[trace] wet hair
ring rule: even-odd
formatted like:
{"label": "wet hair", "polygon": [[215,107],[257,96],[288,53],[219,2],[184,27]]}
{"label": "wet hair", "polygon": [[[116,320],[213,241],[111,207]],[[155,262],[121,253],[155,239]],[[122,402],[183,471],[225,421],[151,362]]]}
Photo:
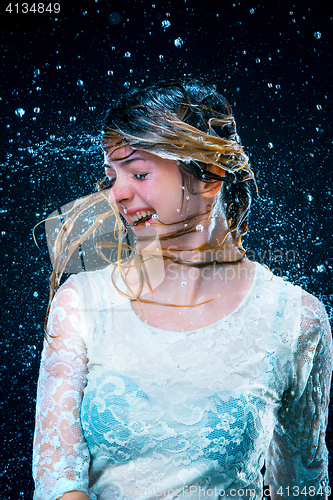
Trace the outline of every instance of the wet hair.
{"label": "wet hair", "polygon": [[[254,179],[254,175],[236,130],[236,124],[230,106],[225,98],[211,85],[205,85],[196,81],[181,82],[177,81],[168,81],[129,92],[115,101],[105,117],[102,133],[102,146],[106,152],[113,152],[126,144],[135,149],[146,151],[161,157],[178,160],[180,170],[190,188],[192,179],[196,178],[205,183],[223,180],[221,194],[230,231],[243,235],[247,232],[250,207],[252,198],[251,189]],[[209,165],[214,165],[224,170],[220,175],[209,171]]]}

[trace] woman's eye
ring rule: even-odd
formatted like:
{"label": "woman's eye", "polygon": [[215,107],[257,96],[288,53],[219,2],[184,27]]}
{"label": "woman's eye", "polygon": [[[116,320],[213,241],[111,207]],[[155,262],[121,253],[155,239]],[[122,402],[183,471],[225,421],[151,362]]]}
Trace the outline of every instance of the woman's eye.
{"label": "woman's eye", "polygon": [[107,189],[112,187],[116,179],[108,178],[110,177],[106,176],[105,177],[96,183],[97,190],[100,191]]}
{"label": "woman's eye", "polygon": [[140,180],[143,180],[148,174],[149,173],[145,173],[143,174],[134,174],[134,177]]}

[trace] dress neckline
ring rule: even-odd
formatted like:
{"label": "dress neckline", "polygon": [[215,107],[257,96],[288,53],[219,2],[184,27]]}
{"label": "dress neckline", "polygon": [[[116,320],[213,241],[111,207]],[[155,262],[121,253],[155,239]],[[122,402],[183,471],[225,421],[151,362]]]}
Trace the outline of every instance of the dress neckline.
{"label": "dress neckline", "polygon": [[156,327],[140,319],[136,313],[133,309],[131,305],[131,301],[129,298],[126,302],[126,306],[130,315],[136,323],[152,331],[153,333],[163,335],[167,334],[169,336],[181,336],[185,337],[190,335],[203,333],[212,328],[216,328],[219,324],[226,321],[239,311],[246,304],[253,294],[253,291],[258,278],[258,272],[260,264],[254,262],[255,266],[255,270],[253,280],[250,288],[248,292],[242,301],[238,305],[235,309],[215,322],[207,325],[203,327],[191,330],[178,331],[176,330],[168,330],[158,327]]}

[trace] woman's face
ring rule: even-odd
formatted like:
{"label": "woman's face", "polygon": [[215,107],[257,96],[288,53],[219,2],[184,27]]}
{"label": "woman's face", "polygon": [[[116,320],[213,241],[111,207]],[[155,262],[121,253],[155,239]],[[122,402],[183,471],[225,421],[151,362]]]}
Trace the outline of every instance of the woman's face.
{"label": "woman's face", "polygon": [[113,182],[110,192],[110,201],[114,203],[138,237],[143,236],[153,228],[157,231],[157,235],[172,233],[184,228],[184,221],[191,216],[201,212],[203,203],[200,195],[194,195],[189,193],[183,184],[181,175],[176,161],[161,158],[150,153],[134,150],[128,146],[124,146],[111,153],[105,153],[105,173]]}

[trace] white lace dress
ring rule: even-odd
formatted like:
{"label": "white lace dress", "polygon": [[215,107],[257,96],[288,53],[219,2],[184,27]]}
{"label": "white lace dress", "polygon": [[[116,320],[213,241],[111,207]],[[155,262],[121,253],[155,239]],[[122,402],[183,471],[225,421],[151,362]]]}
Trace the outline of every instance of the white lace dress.
{"label": "white lace dress", "polygon": [[261,468],[266,464],[265,483],[274,486],[287,497],[321,499],[328,480],[325,434],[332,362],[331,335],[324,307],[318,300],[301,289],[272,275],[267,269],[256,263],[256,275],[250,292],[234,312],[212,325],[188,332],[169,331],[149,326],[138,318],[128,300],[115,291],[111,281],[111,269],[79,274],[70,278],[61,288],[53,302],[49,323],[50,335],[56,337],[44,345],[39,379],[34,453],[35,500],[54,500],[71,490],[85,491],[91,500],[162,499],[235,498],[260,499],[262,494]]}

